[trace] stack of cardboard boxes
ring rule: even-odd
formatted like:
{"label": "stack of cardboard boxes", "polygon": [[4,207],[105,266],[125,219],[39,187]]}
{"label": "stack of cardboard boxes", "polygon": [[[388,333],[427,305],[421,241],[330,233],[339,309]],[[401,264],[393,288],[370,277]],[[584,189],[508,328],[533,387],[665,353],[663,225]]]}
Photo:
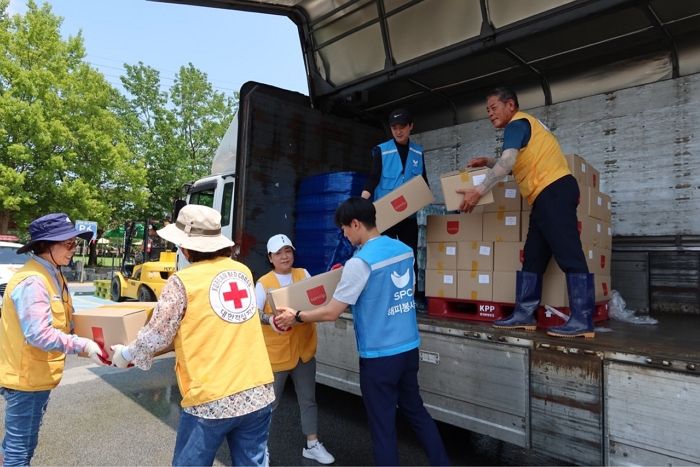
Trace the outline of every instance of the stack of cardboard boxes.
{"label": "stack of cardboard boxes", "polygon": [[[454,214],[439,216],[428,216],[426,235],[426,296],[511,304],[515,302],[515,274],[522,268],[524,242],[527,236],[530,208],[526,201],[521,199],[515,180],[507,180],[498,184],[492,191],[494,202],[477,207],[472,214]],[[567,160],[580,188],[581,198],[577,213],[582,244],[590,272],[596,275],[596,302],[608,301],[610,290],[610,252],[612,239],[610,197],[599,191],[599,173],[579,155],[568,155]],[[569,307],[565,276],[552,258],[544,276],[542,303],[555,307]]]}

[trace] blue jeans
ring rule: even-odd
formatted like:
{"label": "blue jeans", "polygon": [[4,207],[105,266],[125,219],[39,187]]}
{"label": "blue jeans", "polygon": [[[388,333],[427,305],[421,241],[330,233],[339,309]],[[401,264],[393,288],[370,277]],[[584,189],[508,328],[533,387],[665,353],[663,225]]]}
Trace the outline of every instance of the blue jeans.
{"label": "blue jeans", "polygon": [[4,466],[11,466],[19,465],[24,466],[29,465],[38,442],[39,429],[48,403],[50,390],[33,392],[16,390],[7,388],[0,388],[0,393],[6,400],[5,415],[5,436],[2,443],[2,448],[4,455]]}
{"label": "blue jeans", "polygon": [[264,408],[242,416],[222,419],[205,419],[182,412],[179,423],[172,466],[195,466],[212,465],[217,451],[225,438],[227,440],[233,465],[240,466],[264,466],[271,416],[271,405]]}

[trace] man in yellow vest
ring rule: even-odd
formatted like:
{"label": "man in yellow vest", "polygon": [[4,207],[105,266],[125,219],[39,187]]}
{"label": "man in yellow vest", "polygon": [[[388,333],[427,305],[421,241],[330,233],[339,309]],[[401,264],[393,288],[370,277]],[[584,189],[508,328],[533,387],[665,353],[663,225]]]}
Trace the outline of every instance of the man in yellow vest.
{"label": "man in yellow vest", "polygon": [[480,157],[470,160],[469,167],[490,166],[482,184],[472,189],[458,189],[464,196],[460,209],[470,213],[483,195],[493,188],[498,181],[512,172],[523,196],[531,206],[531,211],[527,238],[525,243],[523,266],[516,279],[516,306],[510,318],[494,321],[494,327],[502,328],[536,330],[535,313],[541,301],[542,276],[552,255],[566,276],[570,307],[569,320],[564,325],[548,329],[548,334],[561,337],[594,337],[593,316],[595,297],[593,275],[589,273],[578,232],[576,211],[580,195],[576,180],[572,175],[556,138],[542,122],[519,109],[517,95],[510,88],[496,88],[487,94],[487,110],[489,119],[495,128],[504,130],[503,152],[500,158]]}
{"label": "man in yellow vest", "polygon": [[307,270],[303,268],[294,268],[294,246],[288,237],[282,233],[271,236],[267,243],[268,259],[274,268],[259,279],[256,288],[256,301],[261,314],[261,321],[264,325],[263,332],[275,379],[274,386],[276,397],[273,410],[277,407],[283,392],[287,378],[292,378],[300,410],[302,432],[307,440],[302,452],[304,458],[312,459],[322,464],[331,464],[336,460],[318,439],[317,406],[315,398],[316,354],[317,338],[315,323],[308,323],[283,331],[276,327],[273,311],[266,299],[267,290],[280,288],[310,277]]}
{"label": "man in yellow vest", "polygon": [[28,228],[32,239],[16,252],[23,253],[31,250],[33,254],[27,262],[10,280],[3,297],[2,314],[0,318],[0,392],[6,401],[5,412],[5,435],[2,444],[5,465],[29,465],[38,442],[39,429],[51,390],[58,385],[62,377],[66,354],[85,352],[98,364],[103,365],[107,356],[95,341],[72,334],[72,300],[60,268],[69,264],[77,248],[76,238],[92,239],[92,231],[77,231],[65,213],[52,213],[34,220]]}
{"label": "man in yellow vest", "polygon": [[131,362],[143,370],[149,369],[155,353],[175,342],[175,371],[182,398],[182,408],[172,465],[212,465],[217,451],[222,442],[227,441],[234,465],[264,466],[271,413],[271,405],[274,400],[273,377],[258,316],[253,278],[248,267],[231,259],[233,242],[221,234],[221,214],[207,206],[187,205],[180,212],[175,223],[158,230],[158,236],[176,245],[191,264],[171,277],[164,287],[151,319],[130,345],[114,345],[113,365],[124,369]]}

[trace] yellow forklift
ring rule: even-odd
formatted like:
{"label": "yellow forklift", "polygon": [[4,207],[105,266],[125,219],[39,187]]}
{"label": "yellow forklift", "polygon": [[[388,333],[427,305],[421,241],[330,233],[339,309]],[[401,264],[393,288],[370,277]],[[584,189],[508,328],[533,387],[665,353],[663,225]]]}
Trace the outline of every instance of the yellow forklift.
{"label": "yellow forklift", "polygon": [[156,301],[159,296],[166,281],[176,271],[176,252],[151,245],[152,240],[149,235],[149,223],[144,224],[143,254],[133,254],[132,249],[133,239],[136,228],[136,222],[130,222],[125,226],[124,239],[124,252],[121,263],[120,269],[112,278],[110,288],[110,297],[112,301],[119,302],[129,299],[147,302]]}

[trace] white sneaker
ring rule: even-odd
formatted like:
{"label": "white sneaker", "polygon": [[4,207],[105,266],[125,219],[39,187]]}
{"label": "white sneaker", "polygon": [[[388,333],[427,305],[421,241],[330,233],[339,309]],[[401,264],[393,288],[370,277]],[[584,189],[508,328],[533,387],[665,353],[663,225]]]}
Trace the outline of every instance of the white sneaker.
{"label": "white sneaker", "polygon": [[302,454],[304,458],[315,460],[321,464],[331,464],[336,460],[326,449],[320,441],[317,441],[312,447],[308,448],[303,448]]}

